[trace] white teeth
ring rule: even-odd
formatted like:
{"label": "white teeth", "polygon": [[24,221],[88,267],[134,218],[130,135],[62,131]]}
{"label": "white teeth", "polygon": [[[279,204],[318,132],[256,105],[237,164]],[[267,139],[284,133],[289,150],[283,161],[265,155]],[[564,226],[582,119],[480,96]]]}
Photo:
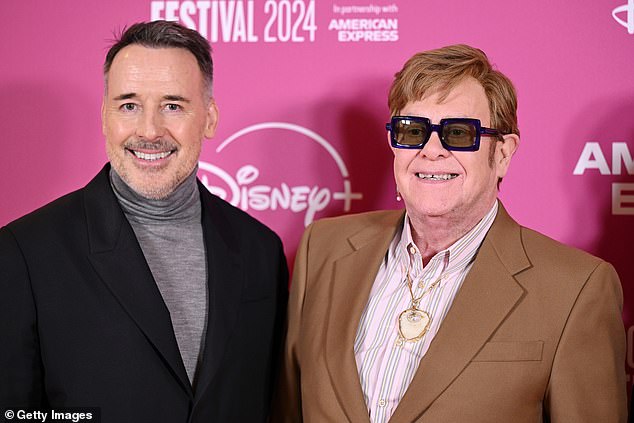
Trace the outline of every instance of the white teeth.
{"label": "white teeth", "polygon": [[172,154],[172,151],[161,152],[157,153],[145,153],[132,150],[130,150],[135,156],[141,159],[151,161],[162,159]]}
{"label": "white teeth", "polygon": [[428,174],[416,173],[416,176],[421,179],[426,180],[437,180],[441,181],[454,179],[459,175],[455,174]]}

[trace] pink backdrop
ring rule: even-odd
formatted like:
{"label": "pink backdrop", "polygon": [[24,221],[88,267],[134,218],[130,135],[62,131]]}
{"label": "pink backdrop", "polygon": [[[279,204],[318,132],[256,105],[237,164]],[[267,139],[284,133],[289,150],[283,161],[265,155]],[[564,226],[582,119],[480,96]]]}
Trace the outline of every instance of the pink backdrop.
{"label": "pink backdrop", "polygon": [[506,207],[517,220],[563,242],[591,252],[612,262],[620,273],[625,295],[624,318],[628,335],[628,373],[634,372],[634,270],[631,240],[634,234],[634,77],[634,0],[558,2],[539,0],[529,2],[436,0],[238,0],[232,1],[62,0],[54,1],[1,1],[0,52],[0,123],[3,153],[0,157],[0,226],[89,181],[106,160],[100,122],[102,83],[101,65],[114,31],[130,23],[155,18],[176,19],[199,30],[213,42],[215,67],[215,96],[220,109],[220,122],[216,138],[205,143],[199,175],[214,191],[268,224],[280,234],[291,262],[305,224],[314,218],[381,208],[397,208],[384,127],[389,115],[385,100],[392,76],[413,53],[454,43],[467,43],[485,50],[493,62],[515,82],[519,95],[519,114],[522,142],[500,193]]}

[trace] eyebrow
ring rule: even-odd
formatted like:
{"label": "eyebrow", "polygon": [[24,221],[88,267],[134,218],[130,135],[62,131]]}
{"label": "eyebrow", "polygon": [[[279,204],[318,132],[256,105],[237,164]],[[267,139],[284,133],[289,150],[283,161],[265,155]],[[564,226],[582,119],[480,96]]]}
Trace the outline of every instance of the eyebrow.
{"label": "eyebrow", "polygon": [[178,95],[165,95],[167,96],[163,96],[164,101],[165,100],[172,101],[186,102],[189,103],[190,101],[190,100],[182,96]]}
{"label": "eyebrow", "polygon": [[135,93],[125,93],[114,97],[114,101],[125,100],[137,97],[137,94]]}
{"label": "eyebrow", "polygon": [[[163,100],[172,101],[176,101],[189,103],[191,101],[190,100],[182,96],[178,95],[165,95],[164,97],[163,95]],[[133,93],[125,93],[114,97],[114,100],[117,101],[132,99],[138,97],[137,93],[131,92]]]}

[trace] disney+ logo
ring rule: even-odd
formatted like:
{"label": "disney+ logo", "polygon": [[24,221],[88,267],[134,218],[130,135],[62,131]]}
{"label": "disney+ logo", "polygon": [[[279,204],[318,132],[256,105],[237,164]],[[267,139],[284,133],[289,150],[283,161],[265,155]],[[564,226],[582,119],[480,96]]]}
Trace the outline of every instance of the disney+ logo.
{"label": "disney+ logo", "polygon": [[[243,210],[268,211],[276,212],[286,210],[292,213],[304,213],[304,226],[308,226],[314,219],[317,213],[324,210],[334,200],[342,202],[344,214],[350,212],[352,200],[362,200],[362,193],[352,191],[349,171],[338,151],[325,139],[313,131],[295,124],[283,122],[263,122],[241,129],[222,142],[216,149],[216,153],[221,153],[226,147],[235,142],[260,142],[267,143],[269,137],[284,139],[291,143],[301,140],[309,141],[313,145],[324,151],[333,161],[340,174],[340,178],[334,186],[323,186],[326,178],[321,178],[319,171],[314,174],[315,179],[313,183],[291,183],[286,178],[294,179],[295,173],[288,170],[289,166],[302,160],[289,157],[290,162],[285,168],[277,168],[271,164],[263,173],[253,163],[243,163],[234,175],[219,166],[199,160],[199,175],[202,183],[209,191]],[[272,185],[258,182],[261,174],[268,174],[270,181],[272,173],[279,182]],[[249,135],[265,130],[264,134],[256,138],[244,138]],[[300,135],[299,139],[288,138],[288,133]],[[284,155],[284,151],[278,151],[273,156]],[[251,150],[242,147],[245,155]]]}
{"label": "disney+ logo", "polygon": [[[628,0],[628,4],[620,6],[616,8],[612,11],[612,15],[615,20],[621,25],[627,28],[628,34],[634,34],[634,0]],[[621,19],[618,15],[623,13],[627,14],[626,15],[626,20]]]}

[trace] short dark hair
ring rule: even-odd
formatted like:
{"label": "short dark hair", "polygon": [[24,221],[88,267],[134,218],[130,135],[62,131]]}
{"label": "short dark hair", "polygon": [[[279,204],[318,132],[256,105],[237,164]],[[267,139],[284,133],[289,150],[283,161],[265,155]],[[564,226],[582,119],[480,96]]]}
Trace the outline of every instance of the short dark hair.
{"label": "short dark hair", "polygon": [[207,92],[211,95],[213,76],[213,62],[211,56],[211,48],[209,43],[201,34],[194,30],[186,28],[178,23],[169,21],[138,22],[127,28],[116,38],[114,43],[107,52],[103,68],[106,79],[115,56],[126,46],[136,44],[150,48],[184,48],[194,55],[203,76]]}

